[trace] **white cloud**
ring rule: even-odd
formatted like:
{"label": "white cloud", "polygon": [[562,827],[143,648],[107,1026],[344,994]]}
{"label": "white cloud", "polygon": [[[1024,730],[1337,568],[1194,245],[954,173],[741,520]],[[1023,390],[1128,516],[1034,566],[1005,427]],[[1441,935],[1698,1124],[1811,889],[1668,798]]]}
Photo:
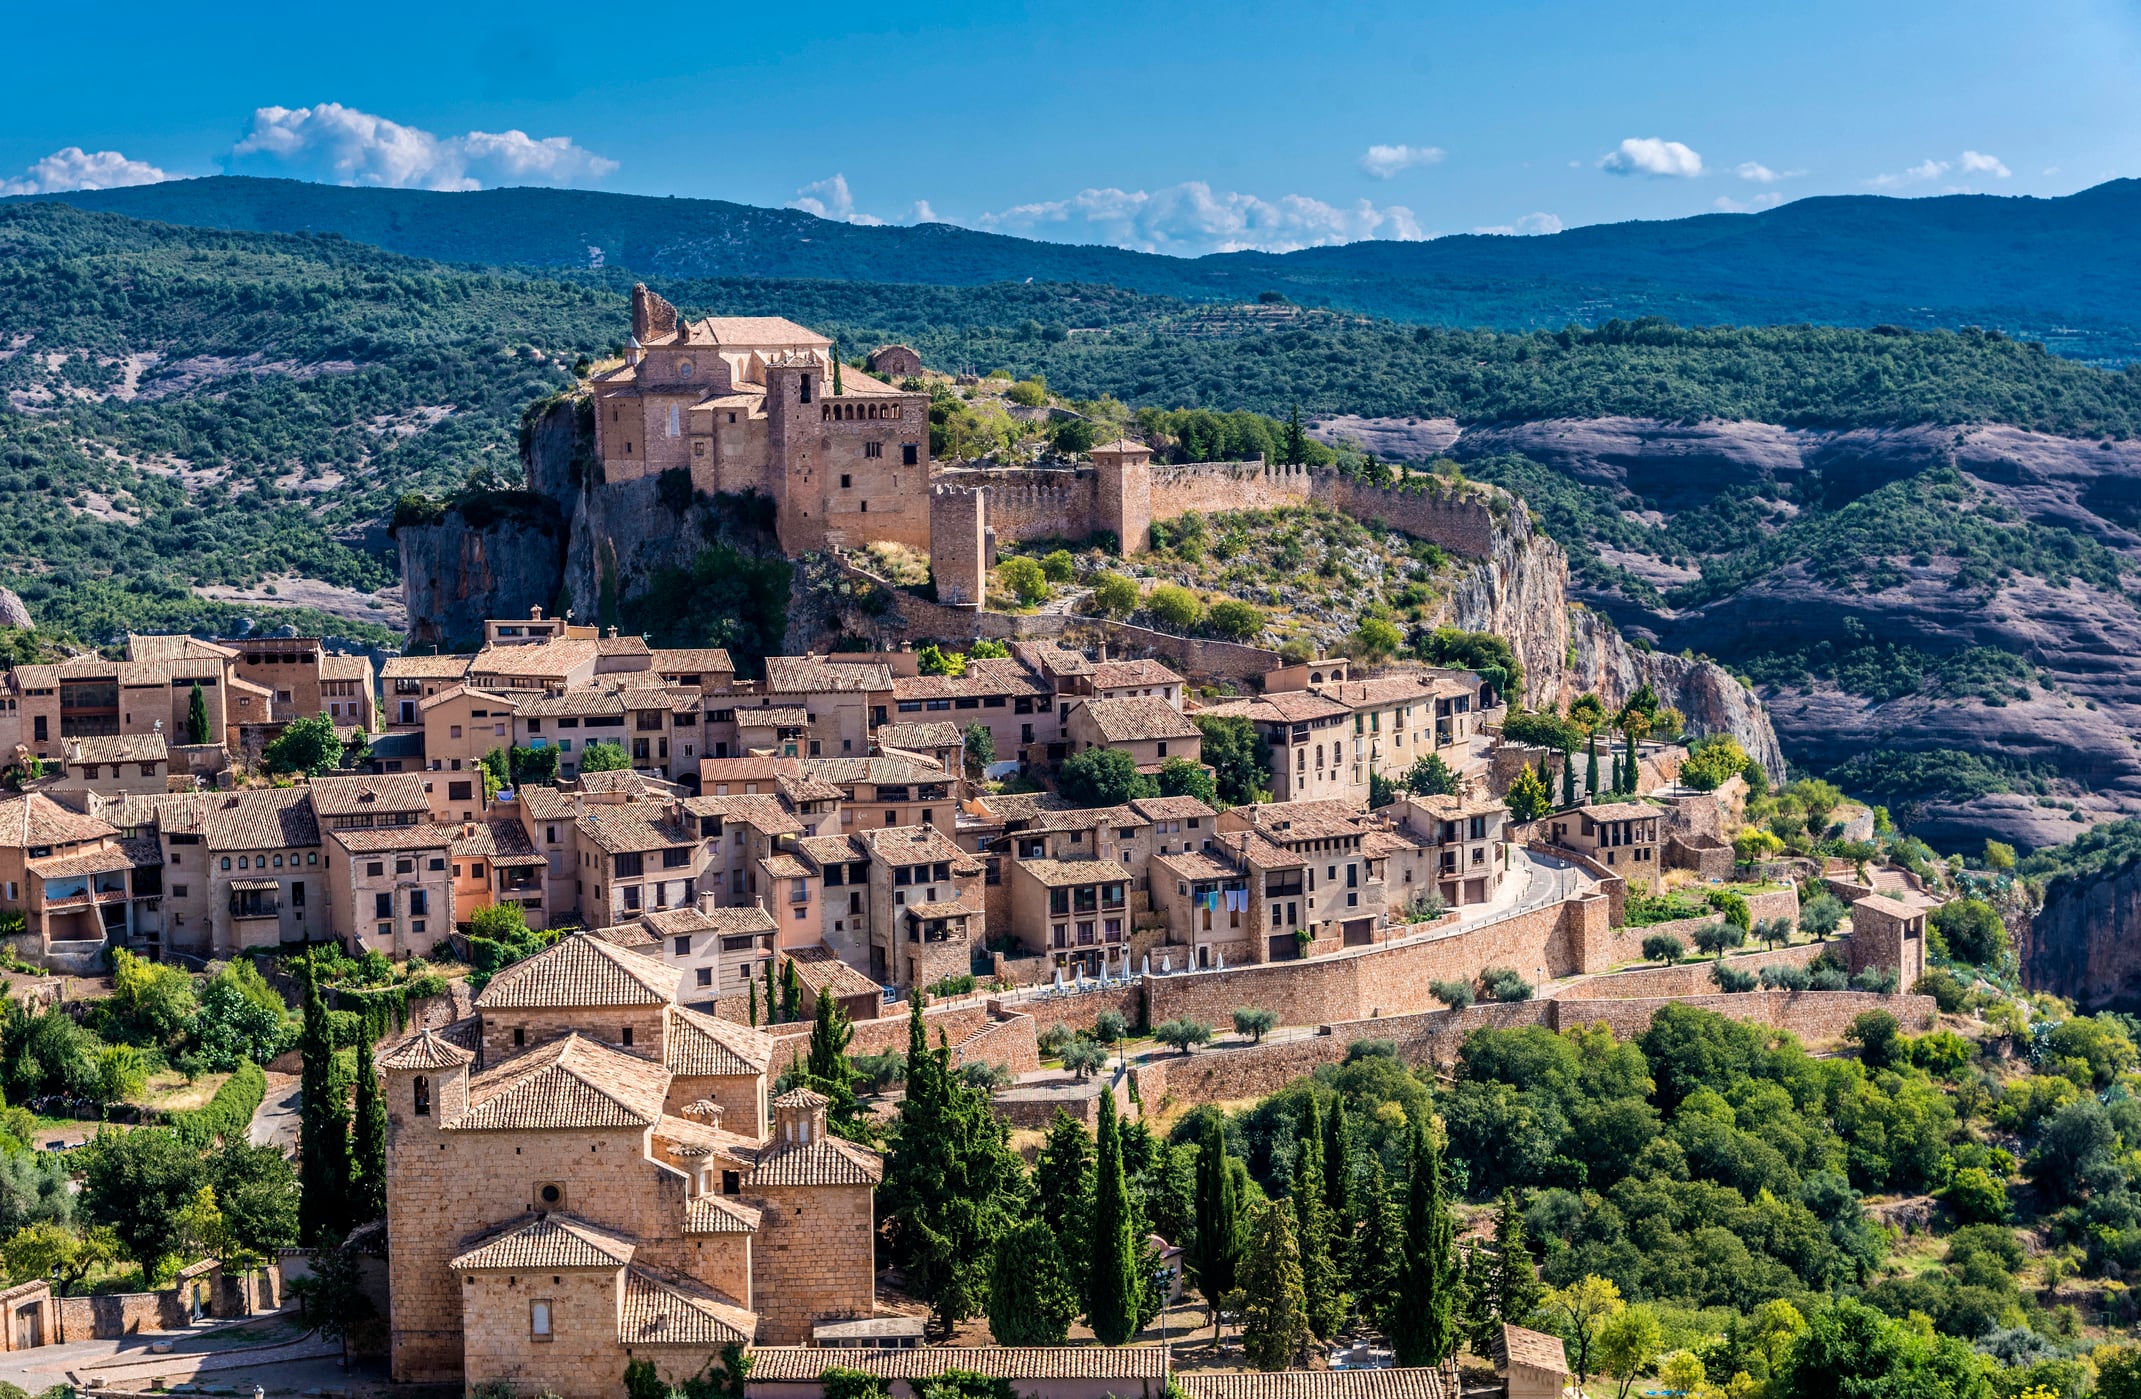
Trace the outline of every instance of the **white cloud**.
{"label": "white cloud", "polygon": [[1689,178],[1705,173],[1700,155],[1683,143],[1652,138],[1627,138],[1599,161],[1599,167],[1613,174]]}
{"label": "white cloud", "polygon": [[116,151],[86,152],[76,145],[61,149],[35,163],[18,179],[0,179],[0,194],[8,196],[117,188],[162,182],[174,177],[148,162],[133,160]]}
{"label": "white cloud", "polygon": [[1743,180],[1767,185],[1804,176],[1807,172],[1802,169],[1777,171],[1758,162],[1748,161],[1735,166],[1733,173]]}
{"label": "white cloud", "polygon": [[1517,219],[1513,224],[1475,227],[1472,231],[1476,234],[1513,236],[1554,234],[1562,231],[1564,223],[1557,215],[1544,212],[1534,212]]}
{"label": "white cloud", "polygon": [[910,222],[918,224],[944,222],[934,211],[927,199],[915,201],[911,209]]}
{"label": "white cloud", "polygon": [[[1999,179],[2010,178],[2012,171],[1995,156],[1966,149],[1955,162],[1929,158],[1902,171],[1878,175],[1864,182],[1868,187],[1881,190],[1895,189],[1933,181],[1953,171],[1960,176],[1989,176]],[[1961,192],[1967,185],[1948,186],[1943,192]]]}
{"label": "white cloud", "polygon": [[1728,197],[1720,197],[1713,202],[1713,208],[1721,212],[1736,213],[1749,213],[1775,207],[1785,201],[1784,193],[1771,191],[1753,196],[1745,200],[1739,200]]}
{"label": "white cloud", "polygon": [[1426,237],[1413,211],[1401,205],[1377,207],[1365,199],[1346,209],[1298,194],[1270,200],[1239,192],[1214,192],[1206,182],[1192,181],[1149,192],[1090,188],[1069,199],[1024,204],[976,219],[978,226],[998,231],[1075,240],[1079,234],[1120,247],[1182,255],[1245,250],[1281,252],[1372,239],[1411,241]]}
{"label": "white cloud", "polygon": [[324,103],[305,108],[264,107],[255,110],[250,128],[231,151],[233,166],[340,184],[440,190],[471,190],[499,184],[571,185],[608,175],[618,164],[579,147],[568,137],[533,138],[518,129],[497,133],[475,131],[445,138],[337,103]]}
{"label": "white cloud", "polygon": [[1962,174],[1989,174],[2001,179],[2009,178],[2012,172],[1997,157],[1965,149],[1958,164]]}
{"label": "white cloud", "polygon": [[881,218],[856,211],[850,189],[842,173],[836,173],[831,177],[808,184],[800,188],[788,206],[824,219],[863,226],[878,226],[886,222]]}
{"label": "white cloud", "polygon": [[1370,146],[1359,159],[1359,167],[1366,175],[1379,180],[1387,180],[1408,169],[1440,163],[1445,157],[1445,151],[1433,146],[1388,145],[1379,144]]}
{"label": "white cloud", "polygon": [[1864,182],[1869,186],[1878,189],[1896,188],[1937,179],[1951,168],[1951,163],[1929,158],[1919,164],[1900,172],[1879,175]]}

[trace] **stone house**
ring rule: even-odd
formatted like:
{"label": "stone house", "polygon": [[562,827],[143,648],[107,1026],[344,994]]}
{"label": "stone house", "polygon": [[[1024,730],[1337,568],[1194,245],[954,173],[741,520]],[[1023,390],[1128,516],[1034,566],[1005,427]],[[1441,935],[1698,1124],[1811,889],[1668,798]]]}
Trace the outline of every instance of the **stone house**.
{"label": "stone house", "polygon": [[433,816],[440,821],[470,821],[481,815],[487,804],[481,767],[483,757],[494,749],[510,748],[515,740],[516,713],[522,698],[461,684],[442,689],[420,703],[427,771],[426,786]]}
{"label": "stone house", "polygon": [[532,749],[555,748],[558,754],[558,774],[562,779],[577,776],[579,763],[589,745],[600,742],[627,747],[626,706],[617,692],[605,689],[583,688],[522,699],[516,708],[515,742]]}
{"label": "stone house", "polygon": [[124,838],[118,828],[98,818],[74,812],[41,793],[32,793],[0,801],[0,906],[24,913],[23,951],[44,955],[97,950],[108,942],[124,943],[134,936],[161,888],[144,887],[137,897],[136,875],[147,872],[147,887],[161,871],[151,843]]}
{"label": "stone house", "polygon": [[961,726],[947,721],[931,722],[891,722],[878,726],[872,738],[881,755],[918,758],[933,764],[948,773],[963,773],[965,765],[965,743]]}
{"label": "stone house", "polygon": [[[1285,944],[1281,937],[1289,928],[1327,947],[1368,945],[1386,921],[1384,862],[1369,846],[1375,827],[1362,813],[1338,801],[1257,804],[1232,808],[1218,817],[1221,833],[1246,833],[1300,861],[1299,895],[1303,911],[1298,925],[1271,905],[1276,896],[1266,890],[1269,925],[1263,929],[1270,960],[1284,960]],[[1294,899],[1291,879],[1282,876],[1289,916]],[[1264,865],[1269,858],[1250,846],[1252,866]]]}
{"label": "stone house", "polygon": [[453,929],[455,880],[451,870],[451,850],[458,827],[427,824],[326,831],[324,861],[334,899],[333,928],[353,956],[375,950],[397,960],[428,954]]}
{"label": "stone house", "polygon": [[859,841],[870,852],[863,971],[878,984],[908,988],[969,971],[974,947],[985,935],[984,865],[933,827],[917,825],[877,828],[858,832]]}
{"label": "stone house", "polygon": [[676,688],[696,689],[702,694],[725,693],[735,688],[735,666],[728,652],[721,648],[655,648],[649,651],[649,670],[666,685]]}
{"label": "stone house", "polygon": [[765,704],[804,710],[809,741],[817,743],[820,757],[868,755],[872,729],[890,717],[894,680],[884,661],[808,655],[799,657],[767,657],[762,696]]}
{"label": "stone house", "polygon": [[64,787],[110,798],[133,793],[151,795],[166,792],[170,752],[163,732],[140,735],[110,735],[64,740]]}
{"label": "stone house", "polygon": [[600,638],[573,636],[537,642],[487,647],[470,660],[465,682],[481,689],[504,691],[533,691],[556,694],[589,684],[597,672],[601,649]]}
{"label": "stone house", "polygon": [[397,1381],[540,1387],[570,1399],[614,1399],[628,1359],[649,1358],[670,1383],[700,1371],[727,1343],[800,1344],[818,1323],[874,1314],[874,1188],[883,1173],[879,1157],[827,1133],[825,1099],[802,1089],[765,1102],[773,1042],[764,1034],[677,1006],[672,968],[593,936],[575,936],[500,974],[478,997],[471,1021],[413,1036],[378,1057],[387,1095],[391,1374]]}
{"label": "stone house", "polygon": [[866,360],[871,373],[891,378],[901,378],[918,375],[923,372],[923,364],[918,352],[905,344],[892,344],[875,349]]}
{"label": "stone house", "polygon": [[1156,773],[1171,757],[1200,765],[1202,733],[1198,726],[1162,698],[1087,699],[1071,705],[1065,725],[1066,746],[1072,754],[1098,748],[1121,750],[1130,754],[1141,773]]}
{"label": "stone house", "polygon": [[320,939],[334,935],[333,901],[310,787],[295,787],[129,797],[95,807],[103,818],[143,845],[137,884],[153,879],[161,897],[137,906],[130,946],[155,954],[170,951],[203,958],[227,956],[240,949]]}
{"label": "stone house", "polygon": [[1492,1359],[1502,1380],[1505,1399],[1562,1399],[1570,1373],[1561,1337],[1504,1323],[1492,1347]]}
{"label": "stone house", "polygon": [[1642,800],[1611,803],[1587,804],[1540,820],[1551,842],[1600,862],[1625,881],[1630,890],[1654,894],[1662,881],[1661,830],[1663,810]]}
{"label": "stone house", "polygon": [[951,827],[955,819],[963,778],[915,758],[881,754],[869,757],[804,760],[801,770],[805,776],[838,791],[838,828],[856,833],[875,827],[914,825]]}
{"label": "stone house", "polygon": [[1126,971],[1131,924],[1130,873],[1122,864],[1105,860],[1035,858],[1014,860],[1009,869],[1013,935],[1030,950],[1048,957],[1068,974],[1081,966],[1090,974]]}
{"label": "stone house", "polygon": [[678,975],[673,996],[681,1003],[710,1003],[723,996],[742,997],[765,984],[765,967],[774,959],[777,925],[766,909],[756,906],[726,908],[717,906],[711,896],[702,894],[694,906],[644,914],[636,923],[620,924],[603,931],[606,938],[671,966]]}
{"label": "stone house", "polygon": [[1234,700],[1197,709],[1196,716],[1247,718],[1269,746],[1274,801],[1334,800],[1364,805],[1367,795],[1365,776],[1355,782],[1346,746],[1350,736],[1351,710],[1342,702],[1313,691],[1287,691],[1250,699]]}
{"label": "stone house", "polygon": [[1857,898],[1850,903],[1852,933],[1847,948],[1853,972],[1871,968],[1896,968],[1899,988],[1908,991],[1926,972],[1926,927],[1929,914],[1941,904],[1915,889],[1906,888]]}
{"label": "stone house", "polygon": [[[1202,968],[1264,960],[1284,960],[1298,952],[1278,945],[1280,938],[1292,941],[1301,924],[1300,897],[1305,861],[1247,835],[1219,836],[1196,849],[1158,855],[1151,860],[1149,879],[1151,903],[1165,925],[1164,947],[1183,949],[1181,965]],[[1266,907],[1279,918],[1268,938],[1259,933]],[[1170,966],[1176,958],[1172,952],[1159,955]]]}
{"label": "stone house", "polygon": [[1438,751],[1463,747],[1480,720],[1474,709],[1481,686],[1469,672],[1429,672],[1409,671],[1362,680],[1325,682],[1315,692],[1346,705],[1351,714],[1348,782],[1365,793],[1371,772],[1394,781],[1420,759]]}
{"label": "stone house", "polygon": [[385,705],[385,727],[387,731],[422,730],[424,723],[421,712],[421,703],[444,689],[462,684],[466,679],[472,656],[457,654],[405,655],[388,659],[379,672]]}
{"label": "stone house", "polygon": [[547,857],[537,850],[517,812],[517,793],[510,803],[502,799],[486,819],[448,825],[449,851],[454,885],[453,916],[456,922],[465,922],[479,909],[501,903],[520,906],[527,926],[538,929],[548,927]]}
{"label": "stone house", "polygon": [[1467,792],[1457,795],[1403,796],[1377,813],[1389,825],[1366,847],[1385,860],[1385,888],[1395,918],[1414,897],[1434,892],[1453,908],[1492,901],[1507,872],[1508,810],[1500,800]]}
{"label": "stone house", "polygon": [[1043,748],[1061,742],[1061,726],[1056,716],[1055,693],[1049,682],[1017,658],[970,658],[964,675],[896,677],[892,683],[893,719],[913,724],[936,722],[953,725],[961,734],[970,725],[979,724],[990,732],[997,762],[1016,761],[1037,745]]}
{"label": "stone house", "polygon": [[353,726],[367,734],[378,729],[377,678],[371,658],[366,655],[325,654],[319,663],[321,693],[325,704],[324,712],[339,726]]}
{"label": "stone house", "polygon": [[580,802],[575,823],[580,860],[578,908],[583,922],[593,929],[638,919],[642,913],[695,905],[708,858],[698,825],[679,801],[638,798],[614,803]]}

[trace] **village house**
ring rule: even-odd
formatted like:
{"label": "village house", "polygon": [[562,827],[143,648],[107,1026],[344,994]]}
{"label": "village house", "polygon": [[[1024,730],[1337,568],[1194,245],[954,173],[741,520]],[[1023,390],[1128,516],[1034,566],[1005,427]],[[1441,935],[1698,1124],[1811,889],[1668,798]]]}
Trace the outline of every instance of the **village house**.
{"label": "village house", "polygon": [[354,727],[369,734],[377,729],[377,678],[371,658],[365,655],[326,654],[319,659],[320,690],[325,703],[324,713],[339,727]]}
{"label": "village house", "polygon": [[695,904],[708,856],[697,825],[680,801],[637,798],[615,803],[582,802],[577,807],[576,833],[579,850],[578,905],[583,923],[596,929],[636,919],[643,913]]}
{"label": "village house", "polygon": [[519,907],[529,928],[547,927],[547,858],[537,850],[515,808],[502,800],[488,818],[448,825],[449,849],[454,886],[453,918],[463,924],[479,909],[505,903]]}
{"label": "village house", "polygon": [[800,767],[805,776],[839,793],[839,829],[857,831],[879,826],[953,825],[961,780],[948,771],[913,758],[882,754],[868,757],[804,761]]}
{"label": "village house", "polygon": [[467,655],[439,654],[435,655],[407,655],[391,658],[381,667],[380,678],[386,709],[385,727],[388,732],[423,729],[424,724],[421,709],[422,702],[444,689],[464,683],[472,657]]}
{"label": "village house", "polygon": [[673,995],[680,1003],[711,1005],[718,997],[749,997],[753,988],[764,988],[766,967],[773,961],[776,925],[772,916],[761,906],[721,908],[704,892],[692,906],[643,914],[639,920],[605,929],[603,936],[672,967],[678,976]]}
{"label": "village house", "polygon": [[[809,741],[818,745],[815,755],[807,750],[799,756],[838,757],[868,755],[872,728],[890,717],[894,681],[889,667],[881,661],[830,656],[768,657],[762,693],[766,705],[803,710]],[[740,723],[743,706],[739,704],[737,717]]]}
{"label": "village house", "polygon": [[[120,829],[102,820],[72,811],[38,792],[0,800],[0,907],[13,907],[24,914],[26,949],[39,953],[98,948],[107,941],[125,944],[160,891],[153,879],[162,872],[152,844],[122,837]],[[137,891],[136,874],[146,872],[151,878]]]}
{"label": "village house", "polygon": [[473,1020],[411,1037],[380,1056],[388,1108],[389,1365],[396,1381],[541,1387],[569,1399],[613,1399],[628,1358],[647,1357],[671,1384],[700,1371],[728,1344],[802,1344],[819,1323],[874,1315],[874,1188],[883,1173],[879,1157],[828,1133],[824,1097],[801,1089],[767,1101],[773,1042],[762,1033],[678,1006],[673,967],[594,936],[575,936],[497,975],[477,998]]}
{"label": "village house", "polygon": [[1662,880],[1661,847],[1661,808],[1642,801],[1585,804],[1544,818],[1540,823],[1553,843],[1599,862],[1625,881],[1630,890],[1655,894]]}
{"label": "village house", "polygon": [[1087,700],[1071,704],[1065,726],[1066,745],[1073,754],[1097,748],[1122,750],[1131,756],[1141,773],[1156,774],[1169,759],[1179,759],[1195,765],[1201,763],[1201,729],[1163,699],[1145,697]]}
{"label": "village house", "polygon": [[64,740],[62,785],[70,790],[109,798],[134,793],[153,795],[168,791],[169,747],[161,731],[143,735],[113,735]]}
{"label": "village house", "polygon": [[1467,791],[1460,795],[1404,795],[1376,813],[1388,826],[1370,835],[1363,849],[1385,862],[1385,887],[1393,918],[1402,915],[1414,900],[1434,893],[1452,908],[1492,901],[1507,872],[1508,809],[1502,801]]}
{"label": "village house", "polygon": [[1236,717],[1248,720],[1269,745],[1273,800],[1280,802],[1332,800],[1364,805],[1368,791],[1365,776],[1355,782],[1346,749],[1351,727],[1351,711],[1344,703],[1315,691],[1284,691],[1256,698],[1227,701],[1195,710],[1197,717]]}
{"label": "village house", "polygon": [[902,987],[925,986],[969,971],[973,947],[985,936],[986,907],[983,864],[931,826],[916,825],[877,828],[857,832],[870,854],[863,971],[879,984]]}
{"label": "village house", "polygon": [[[1300,900],[1303,909],[1298,925],[1273,908],[1265,932],[1274,944],[1287,929],[1333,947],[1367,945],[1385,922],[1384,865],[1366,848],[1373,827],[1363,813],[1343,802],[1321,801],[1260,804],[1235,807],[1217,817],[1222,833],[1247,833],[1301,861]],[[1264,867],[1269,860],[1259,846],[1246,847],[1252,867]],[[1280,870],[1280,885],[1292,886],[1291,865]],[[1272,960],[1284,960],[1282,945],[1269,948]],[[1267,888],[1264,892],[1267,908],[1276,897]],[[1295,898],[1289,886],[1286,896],[1289,909]]]}
{"label": "village house", "polygon": [[882,755],[916,758],[933,765],[948,773],[966,773],[964,736],[961,726],[950,722],[893,722],[877,726],[873,739]]}
{"label": "village house", "polygon": [[965,674],[897,677],[892,681],[893,718],[903,724],[945,723],[961,733],[975,723],[989,731],[996,762],[1016,762],[1031,748],[1061,743],[1061,727],[1055,716],[1053,691],[1048,682],[1017,658],[968,658]]}

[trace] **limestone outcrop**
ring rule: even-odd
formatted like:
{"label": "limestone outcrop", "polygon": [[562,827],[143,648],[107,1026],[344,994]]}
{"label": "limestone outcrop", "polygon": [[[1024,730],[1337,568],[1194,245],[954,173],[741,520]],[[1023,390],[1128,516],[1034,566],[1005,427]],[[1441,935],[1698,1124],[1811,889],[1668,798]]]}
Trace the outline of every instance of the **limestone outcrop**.
{"label": "limestone outcrop", "polygon": [[2141,1009],[2141,862],[2095,879],[2056,879],[2020,940],[2019,952],[2025,985],[2074,1000],[2084,1009]]}
{"label": "limestone outcrop", "polygon": [[26,606],[18,595],[11,590],[0,586],[0,627],[31,628],[34,622]]}

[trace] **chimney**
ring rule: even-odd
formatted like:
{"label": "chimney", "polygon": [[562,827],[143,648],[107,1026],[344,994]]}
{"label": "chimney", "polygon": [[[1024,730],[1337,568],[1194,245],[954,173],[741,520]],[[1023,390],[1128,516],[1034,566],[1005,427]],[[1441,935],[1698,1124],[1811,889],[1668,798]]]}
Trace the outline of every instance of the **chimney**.
{"label": "chimney", "polygon": [[703,914],[710,914],[714,907],[712,892],[703,889],[697,895],[696,906],[698,911]]}

